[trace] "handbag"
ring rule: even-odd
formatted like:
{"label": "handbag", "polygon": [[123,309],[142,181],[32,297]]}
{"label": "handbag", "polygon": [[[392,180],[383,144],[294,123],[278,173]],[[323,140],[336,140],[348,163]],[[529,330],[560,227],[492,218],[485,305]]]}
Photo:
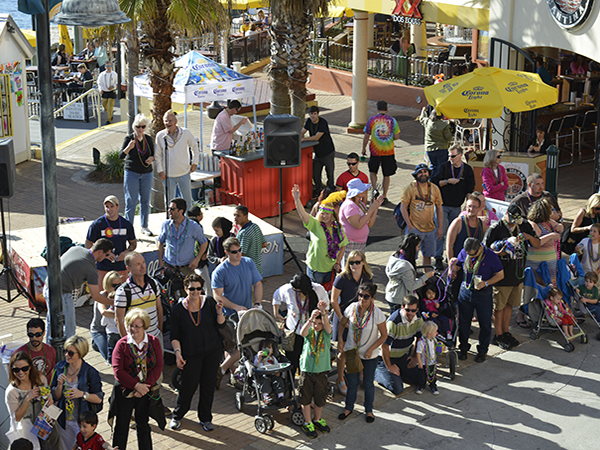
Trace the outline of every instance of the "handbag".
{"label": "handbag", "polygon": [[286,352],[291,352],[294,350],[296,335],[296,331],[299,321],[298,322],[294,330],[287,330],[285,327],[285,320],[282,325],[282,335],[281,348]]}
{"label": "handbag", "polygon": [[361,359],[359,353],[358,348],[353,348],[355,349],[348,350],[344,352],[346,357],[346,369],[347,373],[352,374],[362,371],[364,367]]}
{"label": "handbag", "polygon": [[11,443],[18,439],[24,438],[31,442],[34,450],[40,450],[40,446],[39,441],[36,434],[31,431],[33,429],[33,425],[30,419],[23,418],[20,422],[16,422],[14,412],[10,417],[10,429],[5,434],[9,441]]}
{"label": "handbag", "polygon": [[225,327],[218,327],[218,330],[221,336],[223,348],[225,352],[231,353],[235,350],[236,346],[235,326],[232,320],[228,318],[225,322]]}

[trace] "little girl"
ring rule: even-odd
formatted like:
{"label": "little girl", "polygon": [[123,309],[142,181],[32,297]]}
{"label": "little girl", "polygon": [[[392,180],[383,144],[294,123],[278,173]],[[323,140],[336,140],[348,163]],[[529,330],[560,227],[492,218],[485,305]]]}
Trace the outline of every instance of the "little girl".
{"label": "little girl", "polygon": [[[101,324],[105,327],[105,331],[107,336],[107,355],[108,357],[107,362],[112,365],[112,354],[115,346],[117,342],[121,337],[116,324],[115,319],[115,312],[113,306],[109,306],[102,304],[98,304],[98,308],[102,315]],[[109,299],[111,294],[114,299],[114,292],[109,295]]]}
{"label": "little girl", "polygon": [[[271,391],[275,392],[280,402],[284,397],[285,384],[279,374],[270,375],[262,374],[260,377],[260,384],[259,389],[263,396],[263,399],[266,404],[272,404],[272,399],[270,395]],[[266,365],[278,364],[278,361],[274,355],[273,341],[266,339],[261,342],[260,346],[261,350],[256,355],[254,361],[254,365],[257,369]]]}
{"label": "little girl", "polygon": [[569,339],[573,337],[573,327],[574,319],[568,307],[564,303],[562,299],[563,295],[561,291],[555,288],[551,288],[548,292],[548,297],[545,302],[549,310],[550,315],[562,329],[567,337]]}
{"label": "little girl", "polygon": [[422,300],[426,309],[422,314],[425,320],[433,321],[439,328],[441,335],[446,337],[447,341],[452,339],[451,326],[451,322],[448,317],[440,315],[439,310],[440,304],[438,300],[436,291],[434,287],[430,286],[425,290],[425,298]]}
{"label": "little girl", "polygon": [[423,393],[427,382],[433,395],[440,395],[436,383],[437,368],[436,343],[435,339],[438,327],[435,322],[429,321],[423,324],[421,331],[422,335],[417,344],[416,352],[418,368],[420,369],[419,374],[418,387],[415,393],[419,395]]}
{"label": "little girl", "polygon": [[[120,337],[115,340],[113,335],[113,344],[111,347],[109,342],[111,329],[107,330],[107,326],[103,321],[103,313],[107,308],[107,306],[97,302],[93,302],[93,318],[90,327],[93,343],[107,363],[111,366],[112,349]],[[105,276],[103,280],[103,288],[102,295],[110,299],[114,299],[115,291],[121,284],[121,277],[117,271],[110,271]],[[114,323],[114,311],[113,313],[113,325]]]}

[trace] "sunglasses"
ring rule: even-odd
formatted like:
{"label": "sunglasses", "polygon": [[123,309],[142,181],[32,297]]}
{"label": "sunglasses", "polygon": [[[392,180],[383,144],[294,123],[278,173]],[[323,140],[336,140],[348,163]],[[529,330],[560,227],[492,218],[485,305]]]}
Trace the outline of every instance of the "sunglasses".
{"label": "sunglasses", "polygon": [[497,155],[497,159],[498,159],[502,158],[502,155]]}
{"label": "sunglasses", "polygon": [[200,291],[203,289],[200,287],[188,287],[187,290],[191,292],[197,291],[201,292]]}
{"label": "sunglasses", "polygon": [[419,310],[415,308],[415,309],[404,308],[405,311],[408,312],[415,313]]}
{"label": "sunglasses", "polygon": [[35,332],[37,333],[28,332],[27,335],[29,338],[33,338],[34,337],[38,338],[42,336],[43,336],[44,332]]}
{"label": "sunglasses", "polygon": [[27,366],[19,367],[12,367],[11,369],[14,374],[18,374],[20,372],[26,373],[27,372],[30,370],[30,365],[25,365]]}
{"label": "sunglasses", "polygon": [[347,162],[347,165],[350,166],[354,166],[358,164],[358,162],[353,162],[355,163],[349,162]]}
{"label": "sunglasses", "polygon": [[453,157],[459,156],[459,154],[455,154],[453,155],[449,155],[450,158],[455,158]]}
{"label": "sunglasses", "polygon": [[358,296],[359,298],[363,298],[367,300],[371,298],[371,295],[367,294],[359,293]]}
{"label": "sunglasses", "polygon": [[229,250],[228,253],[232,254],[236,254],[242,251],[240,250],[242,249],[237,249],[239,250]]}
{"label": "sunglasses", "polygon": [[139,125],[134,128],[142,129],[145,129],[146,127],[146,125]]}
{"label": "sunglasses", "polygon": [[70,356],[68,357],[73,357],[73,356],[78,353],[75,351],[70,350],[66,350],[65,349],[64,354]]}
{"label": "sunglasses", "polygon": [[174,211],[178,209],[173,207],[168,207],[168,211]]}
{"label": "sunglasses", "polygon": [[362,260],[357,260],[359,261],[349,261],[349,265],[358,265],[362,263]]}

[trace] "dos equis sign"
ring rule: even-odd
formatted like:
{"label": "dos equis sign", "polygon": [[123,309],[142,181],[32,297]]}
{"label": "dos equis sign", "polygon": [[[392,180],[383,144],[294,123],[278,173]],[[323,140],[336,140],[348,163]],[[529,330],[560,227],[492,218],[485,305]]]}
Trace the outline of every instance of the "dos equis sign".
{"label": "dos equis sign", "polygon": [[589,15],[593,5],[593,0],[547,0],[548,7],[553,18],[560,27],[569,30],[573,29],[583,24]]}
{"label": "dos equis sign", "polygon": [[422,25],[422,16],[418,8],[419,3],[420,4],[421,0],[396,0],[396,7],[393,9],[392,14],[393,20],[400,23],[404,23],[414,25]]}

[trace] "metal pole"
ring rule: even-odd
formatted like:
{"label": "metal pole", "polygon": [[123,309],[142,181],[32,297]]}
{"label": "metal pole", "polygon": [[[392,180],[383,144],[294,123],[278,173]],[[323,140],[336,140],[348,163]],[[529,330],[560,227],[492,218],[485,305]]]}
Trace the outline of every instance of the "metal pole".
{"label": "metal pole", "polygon": [[51,57],[50,52],[49,11],[49,0],[41,0],[45,13],[36,15],[36,32],[40,96],[40,118],[42,147],[43,185],[48,271],[47,281],[49,290],[48,301],[49,315],[51,323],[46,326],[49,331],[49,342],[56,350],[57,361],[64,358],[63,352],[64,336],[63,330],[64,318],[62,304],[62,297],[59,236],[58,231],[58,212],[55,138],[53,104]]}

